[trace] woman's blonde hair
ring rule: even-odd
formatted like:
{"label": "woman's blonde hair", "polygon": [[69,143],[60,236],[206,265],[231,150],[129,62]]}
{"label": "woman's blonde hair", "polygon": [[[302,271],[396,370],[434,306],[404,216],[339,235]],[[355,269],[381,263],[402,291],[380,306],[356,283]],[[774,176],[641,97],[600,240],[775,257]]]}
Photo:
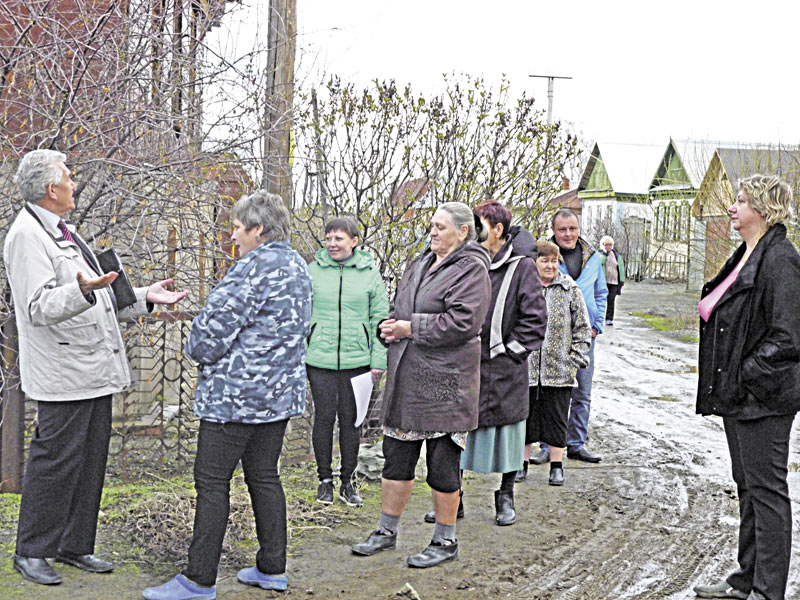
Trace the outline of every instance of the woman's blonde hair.
{"label": "woman's blonde hair", "polygon": [[778,177],[756,174],[739,181],[739,191],[743,191],[747,197],[752,209],[764,217],[767,227],[790,220],[793,194],[790,186]]}
{"label": "woman's blonde hair", "polygon": [[614,242],[613,238],[607,235],[606,235],[602,237],[600,241],[600,245],[603,246],[607,243],[611,243],[613,247],[614,243]]}

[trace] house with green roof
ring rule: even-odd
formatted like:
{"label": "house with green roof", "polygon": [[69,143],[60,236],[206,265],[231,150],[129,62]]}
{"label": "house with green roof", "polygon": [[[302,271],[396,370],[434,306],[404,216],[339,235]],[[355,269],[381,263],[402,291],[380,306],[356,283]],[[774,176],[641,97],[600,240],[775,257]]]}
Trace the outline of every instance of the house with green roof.
{"label": "house with green roof", "polygon": [[648,245],[647,239],[649,224],[652,220],[652,209],[649,202],[648,189],[659,159],[663,153],[662,147],[651,145],[640,145],[597,142],[591,151],[578,186],[578,194],[582,207],[581,224],[582,236],[597,247],[602,236],[609,235],[615,240],[615,247],[625,256],[627,276],[636,279],[644,278],[646,273]]}
{"label": "house with green roof", "polygon": [[691,267],[693,254],[694,221],[692,217],[692,207],[713,152],[713,147],[706,143],[692,140],[675,140],[671,138],[661,158],[649,187],[648,194],[653,213],[648,242],[648,277],[677,281],[687,281]]}

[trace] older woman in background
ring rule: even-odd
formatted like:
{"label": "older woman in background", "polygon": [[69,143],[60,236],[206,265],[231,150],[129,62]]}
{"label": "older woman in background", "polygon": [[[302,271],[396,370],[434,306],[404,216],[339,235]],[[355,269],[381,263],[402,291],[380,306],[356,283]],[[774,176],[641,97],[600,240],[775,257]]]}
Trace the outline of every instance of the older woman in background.
{"label": "older woman in background", "polygon": [[186,351],[199,365],[195,412],[200,419],[194,474],[197,497],[193,536],[185,570],[164,585],[144,590],[144,598],[151,600],[215,599],[215,584],[221,549],[229,514],[230,480],[240,460],[253,506],[259,548],[254,566],[240,570],[237,579],[245,584],[273,590],[286,590],[288,583],[285,574],[287,534],[285,497],[277,468],[288,418],[304,414],[306,390],[305,343],[311,313],[312,285],[306,264],[290,245],[290,216],[279,196],[261,191],[240,200],[233,208],[234,240],[241,256],[210,294],[203,311],[195,318]]}
{"label": "older woman in background", "polygon": [[355,425],[357,409],[351,378],[371,371],[372,383],[377,385],[386,367],[386,348],[376,341],[378,323],[389,314],[386,290],[380,273],[368,252],[358,249],[359,235],[357,224],[352,218],[342,217],[331,220],[325,225],[326,247],[318,250],[309,266],[314,288],[313,308],[306,360],[308,377],[314,402],[314,422],[312,439],[319,481],[316,501],[327,505],[333,503],[332,452],[334,422],[338,419],[341,462],[339,499],[351,507],[362,506],[362,501],[351,479],[357,466],[361,429]]}
{"label": "older woman in background", "polygon": [[475,242],[475,220],[471,209],[462,203],[453,202],[440,205],[431,220],[431,248],[411,263],[399,283],[393,313],[381,325],[381,337],[389,344],[387,379],[384,397],[384,427],[383,450],[385,461],[382,476],[382,509],[378,528],[363,542],[351,547],[354,554],[369,555],[395,546],[400,518],[412,492],[416,464],[424,441],[427,453],[427,481],[432,490],[436,519],[432,541],[424,551],[407,559],[411,567],[430,567],[455,559],[458,554],[458,542],[454,532],[459,501],[460,477],[459,460],[469,432],[477,427],[479,394],[481,345],[479,335],[490,302],[489,257],[485,249]]}
{"label": "older woman in background", "polygon": [[693,588],[700,598],[732,598],[752,600],[784,600],[791,553],[792,514],[787,479],[790,432],[796,412],[800,409],[800,312],[797,308],[797,294],[800,289],[800,254],[786,237],[785,221],[791,218],[792,191],[788,184],[773,176],[755,175],[741,181],[734,204],[728,209],[734,228],[744,241],[720,270],[703,288],[700,305],[700,335],[697,413],[722,416],[739,500],[740,521],[738,547],[739,568],[720,582]]}
{"label": "older woman in background", "polygon": [[585,367],[589,363],[588,355],[591,345],[592,333],[588,312],[581,290],[570,276],[559,271],[559,247],[550,241],[539,241],[537,245],[538,254],[536,264],[544,292],[547,308],[547,331],[541,349],[533,352],[529,358],[529,390],[530,412],[527,422],[525,461],[520,480],[525,478],[532,445],[535,441],[543,441],[549,445],[551,458],[549,484],[559,486],[564,484],[563,456],[566,445],[569,408],[572,389],[577,384],[576,377],[578,369]]}
{"label": "older woman in background", "polygon": [[615,300],[616,296],[620,295],[625,282],[625,269],[623,257],[614,247],[614,239],[607,235],[602,237],[600,241],[602,258],[601,261],[602,267],[605,271],[608,291],[605,320],[606,325],[613,326],[613,322],[615,309]]}
{"label": "older woman in background", "polygon": [[512,212],[497,201],[487,201],[477,206],[474,211],[486,235],[481,244],[488,249],[492,260],[489,272],[492,289],[490,305],[481,333],[480,397],[478,430],[469,434],[466,449],[461,458],[461,468],[480,473],[502,473],[500,488],[494,492],[496,524],[503,526],[515,524],[514,487],[516,474],[522,467],[525,442],[525,424],[529,409],[527,356],[541,346],[547,322],[547,311],[534,259],[535,247],[533,239],[527,231],[511,224]]}

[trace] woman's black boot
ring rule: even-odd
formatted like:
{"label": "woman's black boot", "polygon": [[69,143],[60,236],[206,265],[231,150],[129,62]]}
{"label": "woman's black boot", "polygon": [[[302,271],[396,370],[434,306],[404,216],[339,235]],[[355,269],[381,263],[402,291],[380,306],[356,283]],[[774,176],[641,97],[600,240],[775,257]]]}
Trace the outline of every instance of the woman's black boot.
{"label": "woman's black boot", "polygon": [[498,490],[494,492],[495,497],[496,523],[501,526],[506,526],[514,524],[516,520],[516,514],[514,508],[514,496],[513,491]]}

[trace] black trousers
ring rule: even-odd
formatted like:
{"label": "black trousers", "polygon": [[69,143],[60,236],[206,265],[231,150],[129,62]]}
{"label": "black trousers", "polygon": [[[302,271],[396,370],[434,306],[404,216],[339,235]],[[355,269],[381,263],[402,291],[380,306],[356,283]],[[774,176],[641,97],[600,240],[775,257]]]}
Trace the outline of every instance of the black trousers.
{"label": "black trousers", "polygon": [[38,423],[30,444],[29,456],[23,481],[15,552],[20,556],[44,558],[56,556],[60,551],[80,555],[94,553],[98,515],[107,461],[111,427],[111,395],[98,398],[74,401],[38,402]]}
{"label": "black trousers", "polygon": [[784,600],[788,577],[792,541],[792,515],[787,483],[789,443],[794,414],[750,420],[723,419],[732,463],[732,473],[737,486],[740,514],[738,549],[739,568],[727,578],[728,585],[743,591],[756,590],[770,600]]}
{"label": "black trousers", "polygon": [[312,435],[312,443],[317,465],[318,479],[332,479],[332,461],[333,429],[338,415],[339,439],[341,462],[341,480],[349,482],[357,466],[360,441],[360,427],[354,425],[356,418],[356,408],[355,397],[350,379],[371,370],[368,366],[342,370],[324,369],[307,365],[307,375],[310,383],[314,404],[314,421]]}
{"label": "black trousers", "polygon": [[607,320],[613,321],[614,317],[615,307],[615,300],[618,294],[619,284],[607,284],[608,291],[607,302],[607,306],[605,318]]}
{"label": "black trousers", "polygon": [[230,510],[230,482],[234,471],[240,460],[253,507],[259,549],[256,556],[256,565],[262,573],[273,575],[284,573],[286,565],[287,528],[286,519],[286,501],[278,470],[278,463],[288,420],[262,424],[218,423],[201,420],[194,469],[195,487],[197,494],[193,536],[188,555],[188,565],[182,574],[200,585],[215,586],[222,545]]}

